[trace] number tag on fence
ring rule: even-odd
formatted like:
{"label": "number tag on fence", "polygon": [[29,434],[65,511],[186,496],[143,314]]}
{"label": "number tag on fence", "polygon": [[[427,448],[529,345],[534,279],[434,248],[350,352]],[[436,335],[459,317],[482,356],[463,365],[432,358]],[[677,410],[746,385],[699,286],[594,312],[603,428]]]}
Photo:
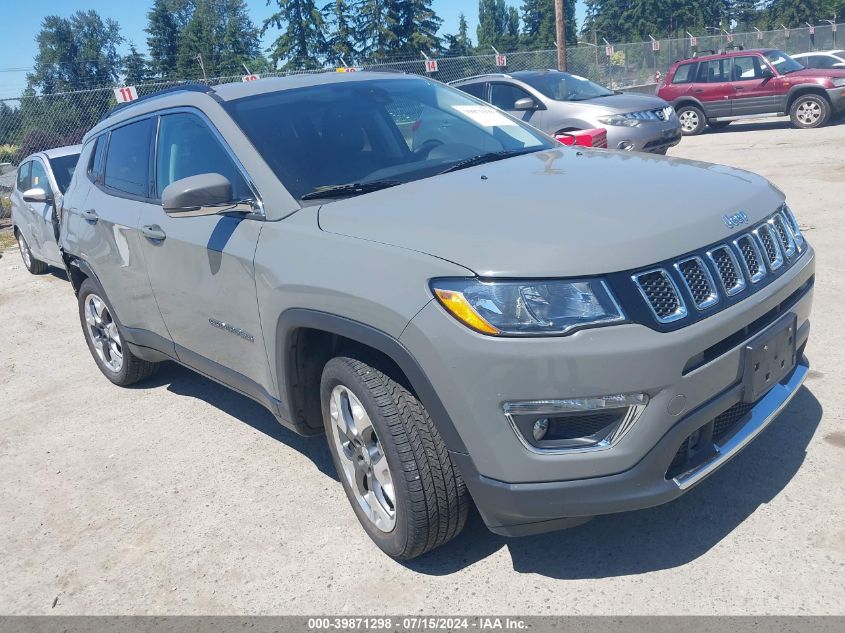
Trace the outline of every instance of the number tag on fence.
{"label": "number tag on fence", "polygon": [[506,67],[507,65],[507,56],[503,54],[498,54],[496,57],[496,65],[499,67]]}
{"label": "number tag on fence", "polygon": [[260,76],[256,74],[250,74],[242,76],[242,82],[252,82],[257,80],[261,77]]}
{"label": "number tag on fence", "polygon": [[607,47],[606,45],[606,55],[607,57],[611,57],[614,55],[615,51],[614,47],[612,45],[608,45]]}
{"label": "number tag on fence", "polygon": [[135,86],[129,86],[127,87],[114,88],[113,90],[117,103],[127,103],[138,99],[137,91]]}
{"label": "number tag on fence", "polygon": [[435,59],[425,59],[425,69],[427,73],[434,73],[438,72],[439,67],[438,66],[438,61]]}

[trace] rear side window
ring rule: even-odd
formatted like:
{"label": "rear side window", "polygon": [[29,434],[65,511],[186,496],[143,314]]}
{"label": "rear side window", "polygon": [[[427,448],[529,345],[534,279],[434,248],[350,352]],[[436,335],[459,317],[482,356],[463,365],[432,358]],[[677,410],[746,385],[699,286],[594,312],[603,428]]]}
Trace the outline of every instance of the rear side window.
{"label": "rear side window", "polygon": [[19,167],[17,178],[17,189],[22,192],[30,189],[30,173],[32,162],[28,161]]}
{"label": "rear side window", "polygon": [[726,65],[723,59],[718,59],[705,62],[700,62],[697,79],[697,83],[717,83],[730,81],[730,73],[726,71]]}
{"label": "rear side window", "polygon": [[485,89],[487,84],[483,82],[477,83],[464,85],[457,87],[462,91],[472,96],[482,100],[486,100],[486,91]]}
{"label": "rear side window", "polygon": [[673,77],[672,84],[683,84],[695,82],[695,71],[698,63],[686,63],[688,64],[683,64],[678,67]]}
{"label": "rear side window", "polygon": [[149,169],[151,137],[154,119],[150,118],[114,129],[111,133],[105,163],[104,184],[108,187],[120,192],[140,197],[149,197]]}
{"label": "rear side window", "polygon": [[185,113],[161,116],[159,132],[156,165],[156,188],[159,199],[163,190],[174,181],[201,174],[214,173],[225,176],[232,184],[234,201],[254,197],[239,170],[212,130],[197,116]]}

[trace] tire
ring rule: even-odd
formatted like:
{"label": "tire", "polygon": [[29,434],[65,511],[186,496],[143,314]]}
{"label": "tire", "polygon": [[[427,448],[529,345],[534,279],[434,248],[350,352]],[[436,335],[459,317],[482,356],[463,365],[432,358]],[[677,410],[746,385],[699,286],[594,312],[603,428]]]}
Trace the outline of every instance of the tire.
{"label": "tire", "polygon": [[800,129],[812,129],[820,127],[826,124],[829,120],[831,116],[831,108],[829,102],[824,97],[814,94],[806,94],[795,99],[790,109],[790,118],[794,127]]}
{"label": "tire", "polygon": [[452,462],[445,445],[422,404],[408,389],[372,364],[354,357],[335,357],[326,364],[321,379],[320,392],[325,430],[334,462],[348,499],[363,528],[380,549],[395,559],[406,560],[419,556],[451,540],[464,528],[469,506],[469,496],[460,473]]}
{"label": "tire", "polygon": [[82,283],[78,295],[79,316],[87,345],[99,369],[113,383],[120,386],[129,386],[152,376],[158,369],[159,364],[143,360],[135,356],[124,342],[123,329],[114,315],[114,311],[99,284],[89,278]]}
{"label": "tire", "polygon": [[714,130],[718,130],[726,128],[733,122],[731,121],[711,121],[713,122],[708,122],[708,126]]}
{"label": "tire", "polygon": [[706,125],[706,120],[703,112],[699,107],[692,105],[684,105],[677,110],[677,115],[681,123],[681,128],[683,136],[694,136],[700,134],[704,129]]}
{"label": "tire", "polygon": [[48,265],[34,257],[22,233],[18,230],[16,233],[16,238],[24,265],[31,274],[38,275],[45,273],[48,269]]}

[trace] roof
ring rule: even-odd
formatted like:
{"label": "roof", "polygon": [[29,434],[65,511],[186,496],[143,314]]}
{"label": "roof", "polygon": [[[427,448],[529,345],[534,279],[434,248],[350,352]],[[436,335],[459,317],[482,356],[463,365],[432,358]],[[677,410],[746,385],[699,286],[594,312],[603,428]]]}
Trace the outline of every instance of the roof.
{"label": "roof", "polygon": [[80,154],[82,147],[81,145],[72,145],[70,146],[64,146],[46,150],[40,153],[44,155],[49,159],[58,158],[75,154]]}

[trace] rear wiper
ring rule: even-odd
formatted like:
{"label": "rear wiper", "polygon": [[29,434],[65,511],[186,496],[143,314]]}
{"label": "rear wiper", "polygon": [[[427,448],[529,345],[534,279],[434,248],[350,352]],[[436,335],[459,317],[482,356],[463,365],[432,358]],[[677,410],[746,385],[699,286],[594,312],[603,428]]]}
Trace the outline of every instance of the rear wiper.
{"label": "rear wiper", "polygon": [[308,200],[340,197],[360,195],[373,192],[403,184],[401,181],[391,180],[379,180],[367,182],[328,186],[319,188],[302,196],[300,200]]}
{"label": "rear wiper", "polygon": [[481,154],[462,160],[439,173],[442,175],[467,168],[493,162],[536,151],[535,149],[520,149],[518,150],[506,150]]}

